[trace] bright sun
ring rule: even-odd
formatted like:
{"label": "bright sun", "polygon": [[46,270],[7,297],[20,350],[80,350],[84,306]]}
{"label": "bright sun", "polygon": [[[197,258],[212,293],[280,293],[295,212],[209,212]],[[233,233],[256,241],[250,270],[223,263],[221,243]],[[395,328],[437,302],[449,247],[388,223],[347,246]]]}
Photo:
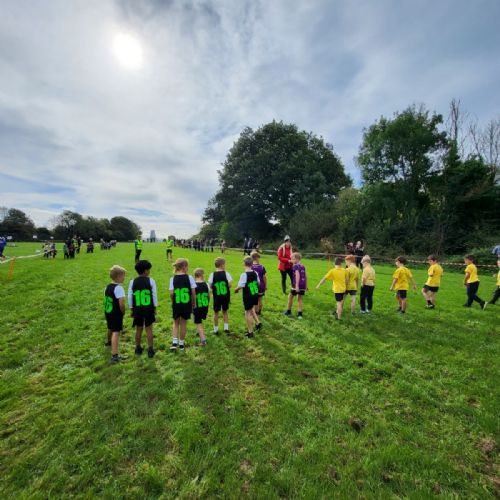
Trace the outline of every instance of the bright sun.
{"label": "bright sun", "polygon": [[143,51],[140,42],[132,35],[125,33],[119,33],[114,37],[113,44],[113,51],[119,62],[122,66],[128,69],[135,70],[139,69],[142,65],[143,59]]}

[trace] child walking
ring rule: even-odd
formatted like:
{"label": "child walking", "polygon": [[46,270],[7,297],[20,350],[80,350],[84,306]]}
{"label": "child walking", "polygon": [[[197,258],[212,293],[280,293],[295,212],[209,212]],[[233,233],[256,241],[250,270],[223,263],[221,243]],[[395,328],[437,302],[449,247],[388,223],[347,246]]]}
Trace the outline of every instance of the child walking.
{"label": "child walking", "polygon": [[136,347],[135,348],[135,354],[140,355],[143,353],[142,340],[142,334],[145,327],[148,345],[148,357],[152,358],[155,354],[153,343],[153,324],[155,321],[156,309],[158,305],[156,281],[149,276],[152,265],[148,260],[139,260],[135,265],[135,269],[139,276],[129,282],[128,295],[128,303],[133,319],[133,325],[136,329],[135,336]]}
{"label": "child walking", "polygon": [[173,264],[175,275],[170,280],[169,289],[172,302],[173,318],[173,333],[172,344],[169,350],[174,351],[179,350],[184,352],[187,326],[187,322],[190,318],[192,312],[196,305],[196,284],[192,276],[188,275],[188,259],[179,258]]}
{"label": "child walking", "polygon": [[238,293],[242,288],[243,292],[243,302],[247,327],[247,333],[244,335],[248,338],[254,338],[253,328],[255,323],[255,328],[257,331],[261,329],[261,324],[255,310],[255,306],[258,304],[259,282],[258,274],[252,269],[253,260],[251,256],[246,256],[243,260],[245,271],[241,274],[235,293]]}
{"label": "child walking", "polygon": [[119,335],[123,328],[123,318],[125,310],[125,292],[121,284],[124,282],[126,270],[118,265],[114,265],[110,270],[110,277],[112,281],[105,289],[104,294],[104,308],[108,331],[106,346],[111,346],[112,355],[111,362],[118,362],[127,358],[118,354]]}
{"label": "child walking", "polygon": [[307,277],[305,268],[301,263],[301,254],[297,252],[291,253],[292,269],[292,287],[288,298],[287,309],[284,314],[290,317],[294,297],[297,296],[298,308],[297,316],[299,320],[303,318],[303,297],[307,289]]}
{"label": "child walking", "polygon": [[194,310],[194,322],[196,326],[197,332],[200,338],[200,345],[205,348],[207,342],[203,325],[203,321],[207,317],[209,305],[209,288],[207,284],[204,280],[204,271],[201,267],[194,270],[194,277],[196,285],[196,306]]}
{"label": "child walking", "polygon": [[349,295],[351,304],[351,314],[354,315],[356,310],[356,296],[358,288],[359,276],[359,270],[356,264],[356,255],[348,255],[345,257],[346,265],[347,279],[346,296]]}
{"label": "child walking", "polygon": [[464,286],[466,287],[467,295],[467,301],[464,305],[464,307],[471,307],[474,301],[478,302],[481,308],[484,309],[486,306],[486,302],[481,299],[477,294],[480,282],[478,277],[477,268],[475,264],[475,257],[472,255],[467,255],[463,258],[466,265],[465,272]]}
{"label": "child walking", "polygon": [[407,294],[411,281],[414,292],[416,289],[416,284],[410,270],[406,267],[407,259],[402,256],[398,256],[395,261],[395,264],[397,268],[393,275],[393,280],[389,291],[396,290],[396,298],[399,304],[398,313],[405,314],[407,306]]}
{"label": "child walking", "polygon": [[363,267],[362,280],[360,299],[361,314],[370,314],[372,310],[373,306],[373,296],[375,285],[375,271],[371,264],[371,260],[370,256],[366,255],[361,259],[361,263]]}
{"label": "child walking", "polygon": [[329,270],[327,274],[322,278],[316,287],[317,290],[327,280],[332,280],[332,290],[335,296],[336,304],[336,314],[335,316],[338,321],[342,319],[344,299],[347,285],[347,271],[342,266],[343,261],[341,257],[337,257],[335,260],[335,267]]}
{"label": "child walking", "polygon": [[428,278],[422,289],[422,293],[427,303],[426,308],[430,309],[434,309],[436,305],[436,295],[439,289],[443,270],[438,261],[437,257],[433,255],[429,255],[427,259],[429,266],[427,273],[428,274]]}
{"label": "child walking", "polygon": [[225,259],[220,257],[215,259],[214,263],[216,270],[210,274],[208,282],[213,296],[213,303],[214,317],[213,321],[214,329],[214,334],[218,335],[219,328],[218,323],[219,317],[219,313],[222,309],[224,324],[224,332],[229,335],[229,318],[228,313],[230,302],[230,290],[232,283],[232,278],[229,272],[225,271]]}
{"label": "child walking", "polygon": [[257,274],[259,278],[259,286],[258,303],[255,309],[257,314],[259,315],[262,313],[263,305],[263,300],[267,287],[267,283],[266,270],[264,266],[260,264],[260,254],[254,250],[250,255],[253,261],[252,268]]}

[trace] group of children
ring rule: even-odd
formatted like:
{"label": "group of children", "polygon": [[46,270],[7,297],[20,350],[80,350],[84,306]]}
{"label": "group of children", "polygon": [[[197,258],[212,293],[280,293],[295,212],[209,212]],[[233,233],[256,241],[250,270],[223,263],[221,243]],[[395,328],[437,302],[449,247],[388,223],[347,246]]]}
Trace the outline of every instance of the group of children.
{"label": "group of children", "polygon": [[[219,312],[223,317],[224,332],[230,335],[229,322],[230,291],[232,287],[232,277],[225,269],[225,258],[215,258],[215,271],[210,273],[207,284],[204,270],[200,268],[194,270],[194,277],[189,275],[189,262],[185,259],[177,259],[174,264],[174,276],[170,279],[169,290],[172,303],[173,323],[172,351],[184,351],[188,320],[193,316],[201,346],[206,346],[207,342],[203,322],[207,317],[211,294],[213,299],[213,333],[219,335]],[[360,285],[360,304],[361,314],[371,314],[376,275],[369,256],[365,255],[361,261],[363,268],[361,275],[356,263],[356,256],[348,254],[345,258],[346,267],[343,267],[344,259],[337,257],[333,268],[329,270],[317,285],[316,290],[327,280],[331,281],[336,304],[335,318],[342,320],[345,299],[350,296],[350,308],[353,315],[356,311],[356,296]],[[135,328],[136,355],[142,354],[141,336],[145,327],[148,343],[148,357],[153,357],[155,353],[153,345],[153,327],[158,301],[155,281],[149,277],[152,263],[141,259],[135,266],[138,276],[128,284],[128,303]],[[242,293],[247,328],[246,337],[254,338],[254,331],[263,328],[259,316],[262,312],[264,296],[267,288],[266,269],[260,262],[260,254],[255,251],[243,258],[244,270],[233,293]],[[110,270],[111,283],[106,287],[104,308],[108,329],[107,345],[112,347],[112,361],[116,362],[125,358],[117,353],[119,334],[123,328],[123,318],[125,311],[125,292],[122,286],[125,278],[125,269],[115,265]],[[416,291],[416,284],[405,257],[400,256],[395,259],[396,269],[393,274],[390,290],[394,291],[398,304],[398,313],[405,314],[407,307],[407,296],[410,286]],[[308,289],[306,269],[301,262],[301,254],[296,252],[291,254],[292,270],[292,287],[288,296],[286,316],[292,315],[293,298],[297,297],[298,307],[297,318],[303,319],[303,297]],[[434,309],[443,271],[436,257],[432,255],[427,260],[429,267],[427,273],[428,277],[421,291],[428,309]],[[463,305],[470,308],[475,300],[484,309],[488,303],[478,297],[479,280],[473,256],[468,254],[464,259],[466,265],[464,284],[467,290],[467,302]],[[497,276],[496,289],[490,302],[494,305],[500,296],[500,270]],[[500,269],[500,258],[496,263]]]}

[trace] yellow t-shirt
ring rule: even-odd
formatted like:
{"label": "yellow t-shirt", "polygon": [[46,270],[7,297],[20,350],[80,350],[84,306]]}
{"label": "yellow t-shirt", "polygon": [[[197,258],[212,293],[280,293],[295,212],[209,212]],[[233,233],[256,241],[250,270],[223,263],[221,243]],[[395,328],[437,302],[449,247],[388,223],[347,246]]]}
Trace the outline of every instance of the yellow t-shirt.
{"label": "yellow t-shirt", "polygon": [[393,279],[397,279],[394,286],[395,291],[402,290],[409,290],[409,280],[413,277],[411,272],[407,267],[402,266],[402,267],[397,268],[393,275]]}
{"label": "yellow t-shirt", "polygon": [[346,269],[348,283],[347,281],[347,290],[357,290],[358,286],[359,274],[359,270],[356,266],[355,264],[350,264]]}
{"label": "yellow t-shirt", "polygon": [[365,284],[369,286],[374,286],[375,284],[375,271],[372,266],[369,265],[363,268],[362,279],[363,279]]}
{"label": "yellow t-shirt", "polygon": [[325,279],[333,281],[332,286],[332,291],[335,293],[345,293],[346,289],[346,278],[347,274],[345,269],[336,267],[329,270]]}
{"label": "yellow t-shirt", "polygon": [[497,286],[500,286],[500,270],[497,275]]}
{"label": "yellow t-shirt", "polygon": [[469,273],[469,278],[467,282],[468,283],[474,283],[479,281],[477,271],[477,267],[473,264],[472,263],[468,265],[467,266],[464,271],[465,273]]}
{"label": "yellow t-shirt", "polygon": [[442,267],[438,264],[432,264],[428,269],[428,278],[425,284],[429,286],[435,287],[439,287],[440,286],[441,278],[443,271]]}

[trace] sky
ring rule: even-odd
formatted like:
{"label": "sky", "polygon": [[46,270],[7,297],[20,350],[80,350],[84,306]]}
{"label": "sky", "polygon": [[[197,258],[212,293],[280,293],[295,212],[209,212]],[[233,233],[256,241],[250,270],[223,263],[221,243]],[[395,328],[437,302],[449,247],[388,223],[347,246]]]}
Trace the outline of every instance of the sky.
{"label": "sky", "polygon": [[[273,120],[295,123],[299,128],[319,135],[332,145],[357,186],[361,179],[354,159],[362,140],[363,128],[415,103],[446,116],[451,98],[460,99],[462,106],[483,124],[500,113],[500,2],[496,0],[376,0],[231,0],[207,1],[197,0],[0,0],[0,205],[22,209],[40,226],[45,226],[65,209],[97,217],[126,216],[139,223],[146,237],[153,228],[158,236],[188,237],[197,232],[205,206],[218,187],[218,172],[232,144],[247,125],[254,129]],[[140,47],[122,48],[119,59],[115,49],[117,35],[132,37]],[[133,65],[134,50],[139,50],[143,62]]]}

